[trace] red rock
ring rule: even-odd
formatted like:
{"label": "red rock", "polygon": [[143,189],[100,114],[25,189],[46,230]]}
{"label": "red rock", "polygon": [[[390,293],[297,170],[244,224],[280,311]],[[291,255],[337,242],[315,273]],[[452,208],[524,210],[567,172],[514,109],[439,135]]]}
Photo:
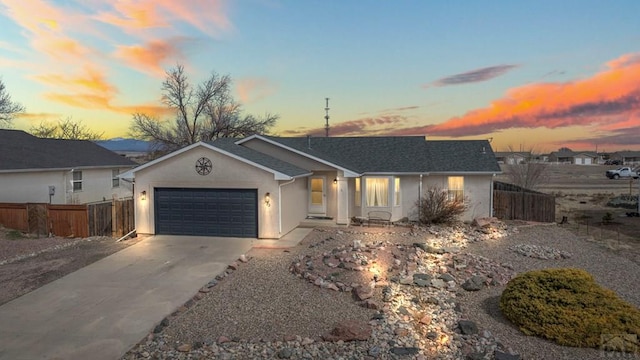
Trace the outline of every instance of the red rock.
{"label": "red rock", "polygon": [[425,315],[418,321],[422,324],[428,325],[430,324],[432,320],[431,316],[427,315]]}
{"label": "red rock", "polygon": [[372,331],[370,326],[368,323],[355,320],[348,320],[336,325],[334,329],[328,334],[324,335],[323,338],[326,341],[330,341],[334,342],[341,341],[352,341],[357,340],[364,341],[370,338]]}
{"label": "red rock", "polygon": [[220,336],[219,338],[218,336],[217,343],[219,343],[220,344],[230,342],[231,340],[231,339],[225,336]]}
{"label": "red rock", "polygon": [[191,347],[192,348],[190,344],[186,344],[186,343],[177,347],[176,350],[180,351],[181,352],[187,352],[191,351]]}
{"label": "red rock", "polygon": [[366,286],[361,286],[359,287],[354,289],[353,292],[357,300],[362,301],[363,301],[372,297],[373,295],[373,290],[370,288]]}

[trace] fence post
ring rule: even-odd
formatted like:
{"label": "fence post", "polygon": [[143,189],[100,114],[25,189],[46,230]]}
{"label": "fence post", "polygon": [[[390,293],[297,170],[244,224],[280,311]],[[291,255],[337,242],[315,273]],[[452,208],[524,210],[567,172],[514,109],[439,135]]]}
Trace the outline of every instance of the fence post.
{"label": "fence post", "polygon": [[112,198],[111,207],[111,215],[112,219],[111,224],[111,237],[116,237],[117,235],[117,227],[118,217],[117,206],[117,202],[115,198]]}

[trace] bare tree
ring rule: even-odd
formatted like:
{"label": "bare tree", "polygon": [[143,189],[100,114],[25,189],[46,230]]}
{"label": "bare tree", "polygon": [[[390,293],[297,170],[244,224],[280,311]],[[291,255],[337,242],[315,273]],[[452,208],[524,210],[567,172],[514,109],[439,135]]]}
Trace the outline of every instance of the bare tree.
{"label": "bare tree", "polygon": [[[548,180],[548,164],[539,160],[539,155],[533,150],[531,150],[526,153],[529,157],[527,159],[517,164],[510,164],[504,165],[504,170],[505,174],[511,183],[524,188],[534,190],[539,186],[547,182]],[[513,152],[511,147],[508,148]]]}
{"label": "bare tree", "polygon": [[43,138],[50,138],[76,140],[97,140],[102,139],[104,132],[100,133],[92,131],[80,121],[73,121],[71,117],[67,117],[66,119],[60,120],[56,123],[51,123],[41,122],[39,125],[31,127],[29,131],[32,135]]}
{"label": "bare tree", "polygon": [[175,68],[167,71],[162,87],[163,94],[162,99],[163,104],[173,111],[175,118],[171,120],[165,120],[143,113],[134,113],[130,130],[134,137],[148,140],[165,150],[174,150],[199,141],[208,141],[223,137],[241,137],[258,133],[267,133],[276,123],[278,115],[266,114],[262,117],[242,114],[242,105],[237,103],[231,94],[231,78],[227,75],[221,76],[214,72],[204,81],[195,87],[191,85],[184,71],[184,67],[178,64]]}
{"label": "bare tree", "polygon": [[18,113],[24,112],[25,108],[20,104],[16,102],[12,101],[11,97],[6,88],[2,80],[0,78],[0,126],[9,126],[15,115]]}

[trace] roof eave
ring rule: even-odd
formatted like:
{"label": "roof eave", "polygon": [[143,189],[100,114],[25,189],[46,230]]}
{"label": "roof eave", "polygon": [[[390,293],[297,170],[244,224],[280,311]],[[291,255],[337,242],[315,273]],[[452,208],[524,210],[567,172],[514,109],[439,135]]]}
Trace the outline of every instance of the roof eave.
{"label": "roof eave", "polygon": [[47,168],[36,168],[14,169],[4,169],[0,170],[0,173],[6,173],[37,172],[62,171],[82,170],[101,169],[126,168],[133,168],[133,165],[119,165],[113,164],[115,165],[88,166],[77,166],[69,167]]}

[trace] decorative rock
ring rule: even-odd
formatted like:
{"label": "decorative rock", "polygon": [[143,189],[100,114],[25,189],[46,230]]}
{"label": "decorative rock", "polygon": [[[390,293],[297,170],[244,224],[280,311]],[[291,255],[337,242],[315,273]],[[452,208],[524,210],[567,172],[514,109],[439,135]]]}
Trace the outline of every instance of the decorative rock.
{"label": "decorative rock", "polygon": [[461,320],[457,323],[463,335],[471,335],[476,334],[478,333],[478,329],[476,324],[472,321],[468,320]]}
{"label": "decorative rock", "polygon": [[176,348],[177,351],[182,352],[187,352],[191,351],[192,347],[192,345],[187,343],[184,343]]}
{"label": "decorative rock", "polygon": [[492,218],[475,218],[472,223],[472,226],[475,226],[481,228],[486,228],[491,226]]}
{"label": "decorative rock", "polygon": [[219,344],[223,344],[229,342],[231,342],[231,339],[225,336],[220,336],[219,338],[218,336],[217,343]]}
{"label": "decorative rock", "polygon": [[434,279],[432,280],[431,281],[431,286],[435,288],[440,289],[444,287],[446,285],[444,281],[440,279]]}
{"label": "decorative rock", "polygon": [[440,275],[439,278],[446,282],[455,281],[455,277],[448,273],[444,273]]}
{"label": "decorative rock", "polygon": [[284,348],[277,352],[277,357],[283,359],[290,359],[293,354],[293,350],[290,348]]}
{"label": "decorative rock", "polygon": [[469,291],[478,291],[482,289],[484,287],[486,279],[484,277],[476,275],[467,280],[461,285],[464,290]]}
{"label": "decorative rock", "polygon": [[516,354],[511,354],[496,350],[494,354],[495,358],[495,360],[520,360],[520,355]]}
{"label": "decorative rock", "polygon": [[362,301],[363,301],[372,297],[373,295],[373,290],[370,288],[366,286],[361,286],[354,289],[353,292],[357,300]]}
{"label": "decorative rock", "polygon": [[337,324],[336,327],[328,334],[323,336],[323,340],[335,342],[340,341],[367,340],[371,336],[372,330],[369,324],[355,320],[350,320]]}
{"label": "decorative rock", "polygon": [[477,352],[472,352],[468,354],[467,353],[466,358],[468,360],[484,360],[486,355],[485,353]]}
{"label": "decorative rock", "polygon": [[426,287],[430,285],[431,283],[431,276],[428,274],[421,273],[417,274],[413,274],[413,283],[420,287]]}
{"label": "decorative rock", "polygon": [[236,262],[232,262],[234,263],[229,264],[227,268],[234,271],[237,270],[238,266],[238,263]]}
{"label": "decorative rock", "polygon": [[240,256],[238,260],[244,263],[248,262],[248,260],[245,254],[244,254],[240,255]]}
{"label": "decorative rock", "polygon": [[426,325],[429,325],[431,323],[432,319],[432,317],[428,315],[424,315],[419,321],[419,323]]}
{"label": "decorative rock", "polygon": [[419,353],[419,349],[415,347],[394,347],[390,349],[391,353],[398,356],[407,356],[416,355]]}
{"label": "decorative rock", "polygon": [[382,308],[382,306],[377,302],[371,299],[367,299],[363,304],[365,308],[371,309],[378,310]]}

